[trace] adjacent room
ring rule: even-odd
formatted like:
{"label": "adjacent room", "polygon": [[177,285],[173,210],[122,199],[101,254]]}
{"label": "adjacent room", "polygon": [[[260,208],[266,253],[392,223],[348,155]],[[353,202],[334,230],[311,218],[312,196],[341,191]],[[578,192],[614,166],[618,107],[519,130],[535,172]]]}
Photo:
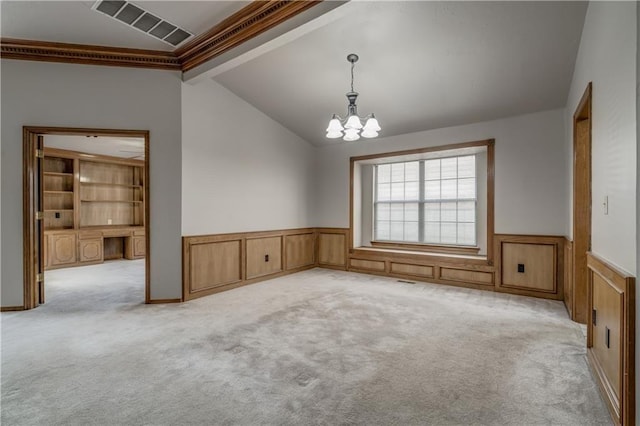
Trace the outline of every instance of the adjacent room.
{"label": "adjacent room", "polygon": [[0,240],[1,416],[2,424],[339,424],[634,425],[637,413],[635,277],[638,271],[640,91],[640,7],[637,2],[349,1],[99,1],[4,1],[0,2],[1,176]]}

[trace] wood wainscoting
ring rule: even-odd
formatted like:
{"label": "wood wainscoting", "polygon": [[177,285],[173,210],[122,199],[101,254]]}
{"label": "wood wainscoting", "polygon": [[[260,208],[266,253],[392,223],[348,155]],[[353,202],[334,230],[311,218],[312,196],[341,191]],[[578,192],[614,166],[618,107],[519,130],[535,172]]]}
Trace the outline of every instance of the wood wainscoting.
{"label": "wood wainscoting", "polygon": [[183,300],[186,301],[256,282],[308,269],[316,266],[316,230],[312,228],[300,229],[183,237]]}
{"label": "wood wainscoting", "polygon": [[597,381],[606,404],[615,423],[619,425],[633,425],[635,421],[635,278],[592,253],[587,253],[588,279],[587,359]]}
{"label": "wood wainscoting", "polygon": [[[494,250],[497,260],[495,266],[486,257],[466,255],[447,255],[405,250],[370,247],[359,247],[350,250],[348,246],[350,233],[348,228],[305,228],[288,230],[183,237],[183,297],[185,301],[256,282],[315,267],[343,270],[398,278],[406,280],[431,282],[456,286],[562,300],[563,296],[565,237],[520,235],[496,235]],[[518,272],[518,264],[522,264],[525,272]]]}
{"label": "wood wainscoting", "polygon": [[447,256],[422,252],[364,247],[360,247],[350,250],[348,270],[351,271],[400,278],[406,280],[431,282],[478,289],[493,290],[494,284],[494,267],[488,264],[485,259],[475,256]]}

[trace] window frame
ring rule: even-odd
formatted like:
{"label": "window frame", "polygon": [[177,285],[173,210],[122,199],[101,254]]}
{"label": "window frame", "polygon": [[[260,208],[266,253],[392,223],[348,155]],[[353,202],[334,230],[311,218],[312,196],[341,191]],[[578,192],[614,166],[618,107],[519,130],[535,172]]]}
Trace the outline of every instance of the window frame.
{"label": "window frame", "polygon": [[[493,246],[494,233],[495,175],[495,139],[488,139],[475,141],[443,145],[407,150],[350,157],[350,181],[349,228],[350,232],[349,245],[350,253],[359,247],[354,246],[354,237],[356,233],[354,229],[354,170],[357,162],[390,158],[390,163],[399,163],[412,161],[410,159],[394,161],[391,158],[432,152],[460,150],[467,148],[486,147],[487,163],[486,186],[486,253],[484,257],[489,265],[493,265],[493,258],[495,250]],[[477,202],[478,196],[476,192],[476,246],[470,246],[411,242],[381,241],[371,240],[371,246],[376,249],[383,250],[402,250],[432,253],[440,255],[477,255],[479,251],[478,242],[478,218]],[[465,156],[462,154],[450,153],[441,158]],[[375,218],[371,223],[375,227]],[[476,191],[478,183],[476,174]]]}

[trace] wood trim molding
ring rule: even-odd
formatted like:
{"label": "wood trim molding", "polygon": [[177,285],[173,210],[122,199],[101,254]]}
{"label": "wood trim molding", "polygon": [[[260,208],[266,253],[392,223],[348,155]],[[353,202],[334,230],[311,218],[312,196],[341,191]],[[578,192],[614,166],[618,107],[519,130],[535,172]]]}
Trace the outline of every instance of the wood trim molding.
{"label": "wood trim molding", "polygon": [[0,308],[0,312],[11,312],[22,311],[26,309],[22,306],[8,306],[6,307],[2,307]]}
{"label": "wood trim molding", "polygon": [[[587,255],[588,277],[587,359],[615,425],[635,425],[635,278],[596,255],[588,251]],[[605,347],[602,336],[599,340],[595,334],[604,331],[606,327],[610,328],[615,340],[611,347]],[[594,322],[593,312],[597,307],[597,317]],[[597,283],[599,289],[597,295],[594,289]],[[607,353],[618,348],[619,353]],[[617,371],[617,377],[612,377],[612,371]],[[596,306],[596,299],[600,300]],[[599,330],[595,330],[597,323]]]}
{"label": "wood trim molding", "polygon": [[149,304],[162,304],[177,303],[181,303],[182,301],[182,299],[178,298],[176,299],[159,299],[147,300],[146,303]]}
{"label": "wood trim molding", "polygon": [[0,57],[4,59],[10,59],[53,62],[128,67],[148,68],[168,70],[181,70],[180,59],[172,52],[114,47],[51,42],[5,38],[1,38],[0,43]]}
{"label": "wood trim molding", "polygon": [[323,0],[288,0],[276,1],[255,0],[243,8],[225,19],[187,44],[172,51],[164,51],[52,42],[6,38],[0,39],[0,57],[10,59],[112,66],[148,68],[186,72],[246,42],[320,3]]}
{"label": "wood trim molding", "polygon": [[312,7],[321,2],[316,0],[290,0],[288,1],[254,1],[182,47],[176,49],[175,53],[182,63],[182,72],[190,70],[213,58],[222,54]]}
{"label": "wood trim molding", "polygon": [[[35,298],[37,284],[32,260],[36,253],[34,238],[35,230],[35,207],[33,201],[35,164],[34,137],[50,134],[61,135],[96,135],[120,137],[140,137],[145,139],[144,181],[144,194],[145,212],[144,216],[145,242],[145,303],[152,303],[150,296],[150,257],[151,250],[150,237],[150,166],[149,158],[150,133],[146,130],[99,129],[43,126],[23,126],[23,275],[24,309],[31,309],[37,306]],[[44,262],[43,255],[43,250],[40,251],[40,262]]]}
{"label": "wood trim molding", "polygon": [[573,186],[572,212],[573,218],[573,257],[572,261],[573,269],[571,288],[572,301],[570,301],[573,320],[582,323],[586,323],[588,314],[587,309],[587,292],[588,279],[587,252],[591,250],[592,200],[592,115],[592,83],[590,82],[587,86],[573,116],[572,130],[573,164],[572,182]]}

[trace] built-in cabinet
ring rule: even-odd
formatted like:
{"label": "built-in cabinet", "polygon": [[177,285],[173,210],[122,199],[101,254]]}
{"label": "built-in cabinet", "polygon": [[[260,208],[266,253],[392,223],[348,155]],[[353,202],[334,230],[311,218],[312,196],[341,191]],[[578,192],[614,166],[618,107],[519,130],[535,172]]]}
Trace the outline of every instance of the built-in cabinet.
{"label": "built-in cabinet", "polygon": [[57,149],[44,149],[43,190],[45,242],[45,269],[49,269],[101,262],[108,259],[136,259],[145,257],[146,242],[144,228],[145,213],[144,186],[144,162]]}

